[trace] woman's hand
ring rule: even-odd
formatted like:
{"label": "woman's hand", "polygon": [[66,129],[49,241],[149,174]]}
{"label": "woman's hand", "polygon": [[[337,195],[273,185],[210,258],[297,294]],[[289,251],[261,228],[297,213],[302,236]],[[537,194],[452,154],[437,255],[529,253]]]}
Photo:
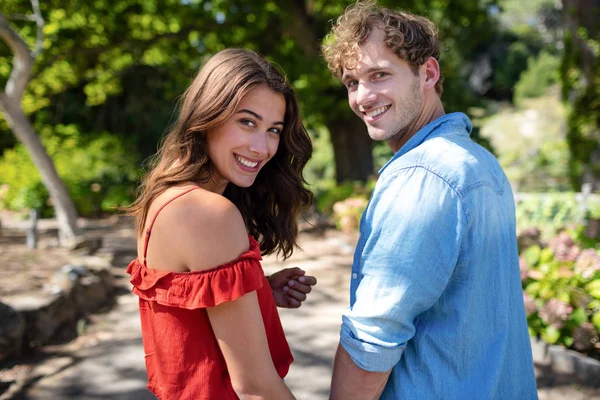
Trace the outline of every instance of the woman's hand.
{"label": "woman's hand", "polygon": [[299,308],[306,299],[307,294],[311,292],[313,286],[317,283],[317,279],[313,276],[305,275],[305,271],[297,267],[292,268],[287,268],[277,272],[268,277],[268,280],[277,306],[284,308]]}

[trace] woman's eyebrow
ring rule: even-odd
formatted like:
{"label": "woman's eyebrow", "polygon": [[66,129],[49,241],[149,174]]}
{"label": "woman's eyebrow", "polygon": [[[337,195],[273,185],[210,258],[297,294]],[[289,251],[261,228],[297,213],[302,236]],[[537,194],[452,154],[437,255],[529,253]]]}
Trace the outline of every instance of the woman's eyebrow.
{"label": "woman's eyebrow", "polygon": [[[256,112],[246,109],[241,109],[235,114],[243,113],[247,113],[252,115],[257,119],[261,121],[263,121],[263,117],[256,113]],[[280,125],[284,126],[284,122],[278,121],[277,121],[272,124],[274,125]]]}

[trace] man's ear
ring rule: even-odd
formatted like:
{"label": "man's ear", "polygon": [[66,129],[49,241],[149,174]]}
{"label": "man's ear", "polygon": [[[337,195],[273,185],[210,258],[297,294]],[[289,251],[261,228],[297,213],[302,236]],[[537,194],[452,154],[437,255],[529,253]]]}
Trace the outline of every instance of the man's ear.
{"label": "man's ear", "polygon": [[435,86],[438,81],[440,77],[440,67],[438,62],[434,57],[429,57],[425,63],[420,67],[422,72],[423,82],[423,88],[427,90],[430,89],[434,89],[435,91]]}

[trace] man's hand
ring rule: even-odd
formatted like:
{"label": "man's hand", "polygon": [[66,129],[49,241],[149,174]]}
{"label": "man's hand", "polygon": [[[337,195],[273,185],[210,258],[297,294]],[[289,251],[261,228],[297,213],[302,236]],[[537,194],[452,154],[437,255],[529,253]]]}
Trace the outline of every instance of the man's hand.
{"label": "man's hand", "polygon": [[316,277],[305,275],[305,271],[297,267],[292,268],[287,268],[277,272],[268,277],[269,282],[277,306],[284,308],[297,308],[301,306],[303,301],[307,299],[307,294],[311,292],[312,288],[317,282]]}

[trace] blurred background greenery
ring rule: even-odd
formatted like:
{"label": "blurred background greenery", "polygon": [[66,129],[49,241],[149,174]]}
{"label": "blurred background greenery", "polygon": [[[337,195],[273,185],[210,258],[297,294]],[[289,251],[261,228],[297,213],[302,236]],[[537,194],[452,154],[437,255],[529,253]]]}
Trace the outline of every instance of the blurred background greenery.
{"label": "blurred background greenery", "polygon": [[[50,157],[80,217],[101,217],[132,201],[137,180],[168,127],[174,120],[177,100],[203,61],[219,50],[233,46],[253,49],[281,66],[300,98],[304,120],[314,140],[315,151],[305,175],[315,194],[314,211],[331,219],[340,229],[355,230],[380,168],[392,154],[385,144],[371,142],[362,123],[350,113],[344,87],[331,77],[319,53],[319,44],[335,19],[353,0],[105,0],[48,0],[39,4],[25,0],[2,0],[0,4],[0,27],[18,34],[31,50],[39,48],[20,105]],[[600,320],[600,203],[596,194],[600,189],[600,0],[380,0],[379,4],[423,14],[438,24],[442,45],[441,67],[446,78],[443,99],[447,112],[465,111],[475,120],[473,138],[496,154],[517,193],[528,193],[517,198],[523,280],[532,334],[599,356]],[[0,55],[0,109],[0,208],[27,215],[29,209],[36,208],[46,217],[54,216],[56,202],[23,140],[19,141],[6,106],[14,63],[14,49],[2,35]]]}

